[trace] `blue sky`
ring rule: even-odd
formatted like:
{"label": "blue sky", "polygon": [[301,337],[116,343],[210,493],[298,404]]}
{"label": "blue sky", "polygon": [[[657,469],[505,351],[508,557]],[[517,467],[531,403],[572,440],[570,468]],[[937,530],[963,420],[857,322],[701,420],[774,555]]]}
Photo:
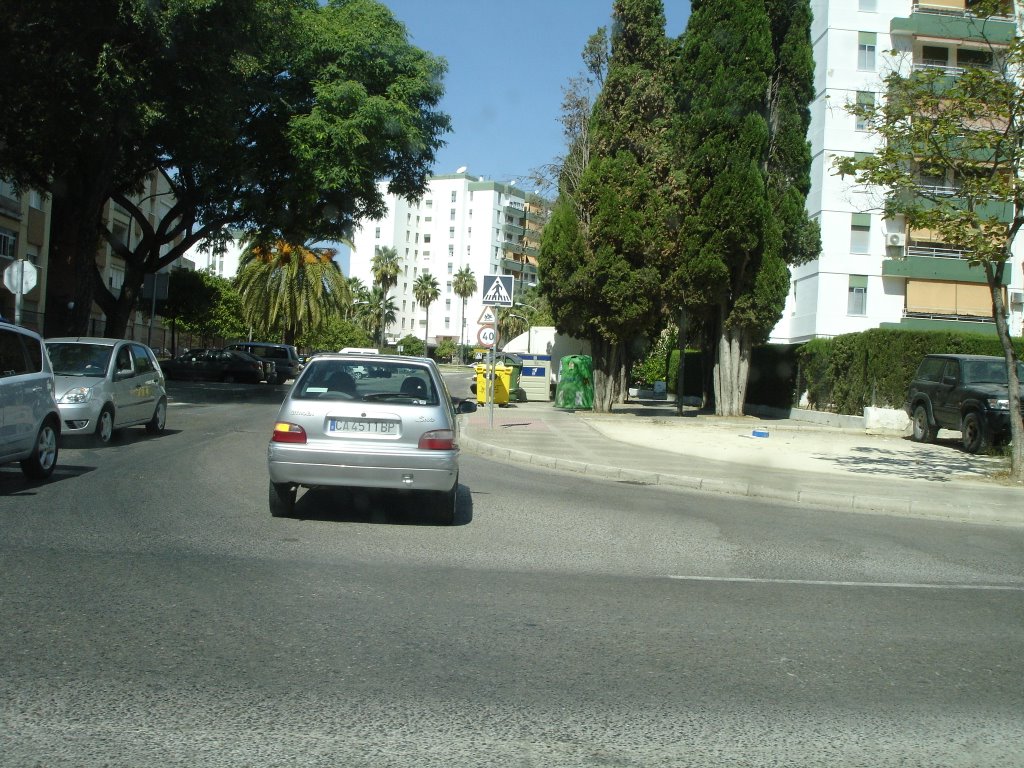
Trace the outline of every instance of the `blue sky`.
{"label": "blue sky", "polygon": [[[433,169],[436,175],[452,173],[466,165],[470,173],[501,181],[525,178],[530,171],[551,162],[565,151],[559,118],[563,87],[584,69],[580,55],[587,38],[600,26],[609,24],[613,0],[381,0],[406,26],[412,43],[449,61],[441,109],[451,115],[453,127]],[[665,0],[667,31],[673,38],[683,32],[690,9],[689,0]]]}

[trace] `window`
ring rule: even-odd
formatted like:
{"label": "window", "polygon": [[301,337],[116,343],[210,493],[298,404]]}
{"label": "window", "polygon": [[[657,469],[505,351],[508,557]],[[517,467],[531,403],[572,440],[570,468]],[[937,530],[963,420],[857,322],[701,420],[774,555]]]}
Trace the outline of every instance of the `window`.
{"label": "window", "polygon": [[454,239],[455,235],[455,228],[450,226],[449,231],[449,237],[450,239]]}
{"label": "window", "polygon": [[452,262],[448,262],[447,266],[447,270],[448,274],[453,274],[453,264]]}
{"label": "window", "polygon": [[453,190],[451,193],[451,202],[454,203],[457,201],[457,192]]}
{"label": "window", "polygon": [[869,253],[870,247],[870,214],[864,213],[853,213],[851,219],[850,252],[856,254],[864,254]]}
{"label": "window", "polygon": [[451,259],[454,255],[454,246],[449,244],[448,249],[448,255]]}
{"label": "window", "polygon": [[992,70],[993,66],[993,55],[991,51],[986,51],[970,49],[960,49],[957,53],[957,65],[964,68],[974,67]]}
{"label": "window", "polygon": [[867,281],[867,276],[861,275],[849,275],[848,304],[848,314],[861,316],[866,315]]}
{"label": "window", "polygon": [[425,204],[426,208],[431,209],[433,204],[432,199],[426,199]]}
{"label": "window", "polygon": [[862,70],[874,71],[876,66],[876,56],[877,34],[872,32],[860,32],[858,36],[858,58],[857,69]]}
{"label": "window", "polygon": [[428,245],[431,241],[431,235],[429,234],[424,234],[423,239],[423,243]]}
{"label": "window", "polygon": [[[873,108],[875,104],[875,96],[873,92],[863,91],[858,91],[856,97],[858,107]],[[869,121],[865,116],[857,115],[855,118],[855,130],[860,131],[867,131],[869,128]]]}
{"label": "window", "polygon": [[949,49],[941,46],[929,46],[927,45],[922,47],[921,63],[926,66],[933,66],[944,67],[948,66],[949,60]]}
{"label": "window", "polygon": [[859,0],[859,10],[862,12],[877,12],[877,0]]}
{"label": "window", "polygon": [[376,239],[380,239],[381,233],[381,228],[376,226],[375,231],[375,237]]}
{"label": "window", "polygon": [[30,207],[40,210],[44,209],[44,196],[37,190],[33,189],[29,191],[29,203]]}
{"label": "window", "polygon": [[15,200],[21,200],[12,183],[4,179],[0,178],[0,197],[4,197]]}
{"label": "window", "polygon": [[457,209],[454,208],[450,209],[450,221],[455,221],[456,219],[456,210]]}
{"label": "window", "polygon": [[11,259],[15,259],[16,243],[16,233],[10,230],[4,228],[0,228],[0,257]]}

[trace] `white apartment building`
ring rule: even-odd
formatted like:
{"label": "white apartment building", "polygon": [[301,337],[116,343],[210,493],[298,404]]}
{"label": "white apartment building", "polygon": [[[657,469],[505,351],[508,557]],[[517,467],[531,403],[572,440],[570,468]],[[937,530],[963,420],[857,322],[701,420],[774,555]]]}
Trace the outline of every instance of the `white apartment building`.
{"label": "white apartment building", "polygon": [[[502,183],[484,179],[461,171],[454,174],[430,177],[424,197],[414,203],[386,192],[386,184],[381,185],[388,204],[387,214],[379,220],[366,221],[353,233],[349,276],[359,278],[368,288],[373,286],[372,262],[377,247],[396,248],[401,266],[397,284],[389,293],[397,307],[396,322],[387,326],[389,343],[411,334],[433,345],[446,338],[475,345],[482,305],[482,279],[488,274],[513,274],[517,293],[526,285],[536,285],[540,230],[543,226],[546,207],[538,196],[520,189],[514,182]],[[441,296],[429,306],[429,328],[425,328],[427,314],[413,296],[414,280],[425,272],[436,278]],[[455,293],[452,285],[455,274],[467,265],[473,273],[479,289],[466,303],[464,329],[462,300]]]}
{"label": "white apartment building", "polygon": [[[942,67],[955,78],[958,63],[976,66],[987,61],[997,62],[1000,50],[1013,36],[1015,24],[1011,18],[985,20],[983,26],[970,12],[974,0],[812,0],[816,95],[809,134],[813,157],[812,188],[807,201],[808,211],[821,223],[822,249],[819,259],[792,269],[790,294],[782,317],[770,337],[773,343],[795,343],[880,327],[995,333],[990,297],[981,268],[971,269],[955,245],[936,242],[930,233],[907,231],[902,221],[884,221],[879,206],[883,191],[867,189],[839,176],[832,166],[836,156],[874,152],[878,140],[845,109],[849,103],[884,99],[882,77],[893,68]],[[1024,310],[1024,274],[1019,250],[1006,271],[1005,286],[1011,333],[1021,335]]]}

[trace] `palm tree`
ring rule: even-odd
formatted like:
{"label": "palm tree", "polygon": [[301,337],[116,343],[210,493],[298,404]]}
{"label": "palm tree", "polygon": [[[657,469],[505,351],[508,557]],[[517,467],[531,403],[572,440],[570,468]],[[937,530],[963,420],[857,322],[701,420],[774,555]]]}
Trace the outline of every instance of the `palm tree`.
{"label": "palm tree", "polygon": [[[397,307],[392,297],[386,296],[381,288],[375,286],[368,292],[366,303],[357,305],[359,322],[371,336],[382,338],[382,329],[387,325],[394,323],[396,319]],[[384,346],[380,347],[383,352]]]}
{"label": "palm tree", "polygon": [[243,316],[250,326],[265,335],[277,335],[291,345],[302,330],[317,327],[351,301],[351,294],[341,271],[334,259],[334,249],[313,249],[279,240],[269,244],[249,243],[242,254],[236,284],[242,299]]}
{"label": "palm tree", "polygon": [[417,301],[426,310],[426,316],[424,338],[424,346],[427,356],[429,356],[429,347],[428,343],[429,327],[429,305],[438,299],[440,295],[440,291],[438,281],[426,271],[414,280],[413,289],[413,294]]}
{"label": "palm tree", "polygon": [[[377,246],[371,267],[375,282],[381,289],[383,297],[379,303],[383,308],[383,302],[387,300],[387,293],[389,289],[397,284],[400,267],[399,258],[397,249],[384,246]],[[385,332],[389,320],[385,316],[380,329],[380,346],[382,351],[385,345]],[[390,322],[394,321],[393,315]]]}
{"label": "palm tree", "polygon": [[478,287],[473,273],[470,269],[468,265],[462,267],[459,271],[455,273],[452,284],[453,291],[462,299],[462,313],[460,333],[460,362],[464,362],[463,358],[465,321],[465,313],[466,301],[470,297],[477,291]]}

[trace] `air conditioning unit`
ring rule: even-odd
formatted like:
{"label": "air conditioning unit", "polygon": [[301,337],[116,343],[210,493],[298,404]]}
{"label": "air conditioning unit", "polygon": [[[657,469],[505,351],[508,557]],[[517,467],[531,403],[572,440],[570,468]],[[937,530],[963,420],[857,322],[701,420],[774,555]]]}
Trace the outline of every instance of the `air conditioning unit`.
{"label": "air conditioning unit", "polygon": [[1018,305],[1024,304],[1024,292],[1020,291],[1010,291],[1009,295],[1010,303]]}
{"label": "air conditioning unit", "polygon": [[902,247],[906,245],[906,237],[905,233],[897,232],[887,234],[887,245],[891,247]]}

